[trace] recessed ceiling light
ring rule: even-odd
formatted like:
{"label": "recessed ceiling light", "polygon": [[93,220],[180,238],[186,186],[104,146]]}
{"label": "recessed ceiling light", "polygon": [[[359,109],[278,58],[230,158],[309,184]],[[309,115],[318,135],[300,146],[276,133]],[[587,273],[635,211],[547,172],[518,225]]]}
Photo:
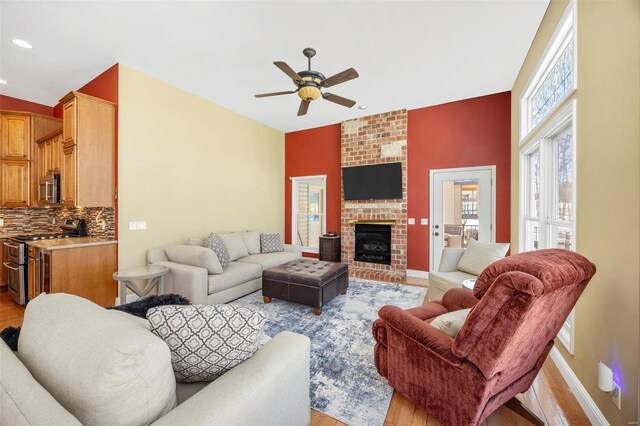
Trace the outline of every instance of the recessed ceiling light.
{"label": "recessed ceiling light", "polygon": [[359,104],[358,109],[363,110],[365,110],[369,107],[365,105],[360,105]]}
{"label": "recessed ceiling light", "polygon": [[0,80],[0,84],[5,84],[5,85],[9,83],[5,80],[1,79]]}
{"label": "recessed ceiling light", "polygon": [[16,45],[23,48],[28,49],[32,49],[33,46],[29,43],[26,41],[19,39],[12,39],[12,42]]}

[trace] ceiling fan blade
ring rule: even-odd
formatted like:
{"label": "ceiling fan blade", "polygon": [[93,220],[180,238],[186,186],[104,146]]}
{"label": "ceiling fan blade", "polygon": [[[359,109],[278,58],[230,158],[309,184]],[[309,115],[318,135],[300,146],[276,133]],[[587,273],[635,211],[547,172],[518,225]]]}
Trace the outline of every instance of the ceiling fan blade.
{"label": "ceiling fan blade", "polygon": [[304,115],[307,113],[310,103],[310,101],[306,100],[302,100],[300,104],[299,109],[297,115],[300,116]]}
{"label": "ceiling fan blade", "polygon": [[336,95],[329,93],[323,93],[323,98],[327,100],[349,108],[353,107],[356,103],[355,101]]}
{"label": "ceiling fan blade", "polygon": [[285,62],[277,61],[273,63],[276,66],[286,74],[293,80],[297,83],[301,83],[305,81],[288,65]]}
{"label": "ceiling fan blade", "polygon": [[359,77],[359,75],[355,69],[350,68],[346,70],[335,75],[325,79],[322,83],[322,87],[330,87]]}
{"label": "ceiling fan blade", "polygon": [[261,98],[266,97],[283,95],[288,94],[292,94],[297,92],[295,91],[283,91],[281,92],[274,92],[270,93],[256,94],[255,97],[257,98]]}

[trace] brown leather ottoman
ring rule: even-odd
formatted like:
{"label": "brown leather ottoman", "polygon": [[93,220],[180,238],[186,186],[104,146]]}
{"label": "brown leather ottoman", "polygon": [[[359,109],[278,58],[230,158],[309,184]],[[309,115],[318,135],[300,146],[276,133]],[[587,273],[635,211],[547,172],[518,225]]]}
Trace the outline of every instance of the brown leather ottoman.
{"label": "brown leather ottoman", "polygon": [[346,294],[348,286],[348,266],[342,263],[321,261],[312,259],[297,259],[263,271],[263,283],[262,292],[265,303],[269,303],[274,298],[311,306],[315,315],[320,315],[323,306],[339,294]]}

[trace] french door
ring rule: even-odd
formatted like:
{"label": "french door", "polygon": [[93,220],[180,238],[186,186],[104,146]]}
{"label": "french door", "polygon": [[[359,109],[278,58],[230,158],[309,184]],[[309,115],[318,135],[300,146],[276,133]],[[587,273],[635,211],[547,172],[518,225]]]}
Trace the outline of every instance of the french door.
{"label": "french door", "polygon": [[442,252],[445,247],[458,248],[466,248],[470,239],[482,242],[495,242],[495,166],[482,166],[465,168],[432,170],[430,176],[431,187],[430,212],[431,221],[430,234],[430,270],[434,271],[438,268]]}

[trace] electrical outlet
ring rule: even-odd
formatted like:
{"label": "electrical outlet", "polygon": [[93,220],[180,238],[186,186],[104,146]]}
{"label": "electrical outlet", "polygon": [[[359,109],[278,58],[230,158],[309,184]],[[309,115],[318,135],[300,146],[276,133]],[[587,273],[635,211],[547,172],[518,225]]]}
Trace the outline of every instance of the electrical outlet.
{"label": "electrical outlet", "polygon": [[408,225],[414,225],[415,223],[415,218],[409,218],[408,221]]}
{"label": "electrical outlet", "polygon": [[421,225],[428,225],[429,223],[429,222],[428,218],[421,218]]}
{"label": "electrical outlet", "polygon": [[0,227],[3,227],[4,225],[4,219],[2,218],[0,218]]}
{"label": "electrical outlet", "polygon": [[621,390],[619,385],[614,381],[614,392],[612,395],[612,400],[615,405],[618,409],[619,410],[621,410]]}
{"label": "electrical outlet", "polygon": [[146,229],[146,221],[139,221],[137,222],[129,222],[129,229],[132,230],[142,230]]}

